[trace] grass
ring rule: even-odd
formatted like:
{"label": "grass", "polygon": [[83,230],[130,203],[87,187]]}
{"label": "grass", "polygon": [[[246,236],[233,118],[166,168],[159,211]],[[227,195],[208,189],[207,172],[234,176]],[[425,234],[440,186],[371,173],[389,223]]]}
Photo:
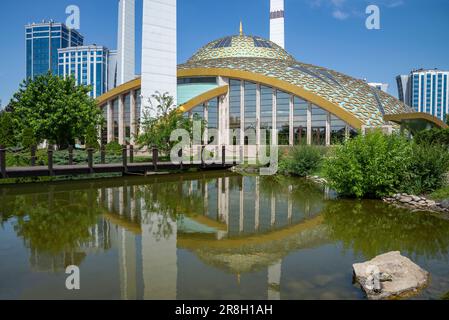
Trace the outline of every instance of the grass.
{"label": "grass", "polygon": [[430,194],[430,198],[434,200],[441,200],[448,199],[449,197],[449,185],[447,185],[443,187],[434,191],[434,192]]}

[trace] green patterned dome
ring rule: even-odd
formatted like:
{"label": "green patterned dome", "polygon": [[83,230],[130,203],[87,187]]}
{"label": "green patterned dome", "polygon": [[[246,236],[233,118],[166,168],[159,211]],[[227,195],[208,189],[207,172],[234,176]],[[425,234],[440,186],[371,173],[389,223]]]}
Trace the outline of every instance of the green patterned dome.
{"label": "green patterned dome", "polygon": [[287,61],[294,61],[294,58],[286,52],[283,48],[268,40],[255,36],[235,35],[237,36],[229,36],[211,42],[199,50],[188,62],[196,62],[214,59],[231,58],[263,58]]}

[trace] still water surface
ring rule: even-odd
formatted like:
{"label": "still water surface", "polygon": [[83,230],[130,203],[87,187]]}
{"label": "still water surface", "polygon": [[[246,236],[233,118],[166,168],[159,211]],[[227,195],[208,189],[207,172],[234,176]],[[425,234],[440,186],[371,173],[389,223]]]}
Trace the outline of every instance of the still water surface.
{"label": "still water surface", "polygon": [[[333,193],[303,180],[267,177],[244,177],[222,172],[212,173],[103,180],[94,182],[78,182],[0,187],[0,299],[299,299],[365,299],[360,289],[352,283],[352,264],[392,250],[399,250],[432,274],[431,285],[419,295],[417,299],[438,299],[449,290],[449,220],[426,213],[413,213],[393,208],[377,201],[336,200]],[[79,265],[81,273],[81,291],[68,291],[65,287],[67,265]]]}

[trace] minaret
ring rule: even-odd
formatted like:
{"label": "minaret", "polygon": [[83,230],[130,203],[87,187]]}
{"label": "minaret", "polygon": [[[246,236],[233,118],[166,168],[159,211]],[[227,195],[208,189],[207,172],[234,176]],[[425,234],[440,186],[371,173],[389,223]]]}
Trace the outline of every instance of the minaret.
{"label": "minaret", "polygon": [[284,0],[270,0],[270,40],[285,49],[285,30],[284,23],[285,19],[284,8]]}
{"label": "minaret", "polygon": [[151,106],[150,100],[153,101],[152,96],[158,91],[162,94],[167,93],[174,98],[176,105],[177,97],[177,0],[143,0],[143,19],[142,42],[142,84],[141,91],[143,107]]}
{"label": "minaret", "polygon": [[134,79],[135,77],[135,0],[119,0],[119,10],[118,33],[118,37],[117,46],[118,50],[117,57],[117,85],[120,85]]}

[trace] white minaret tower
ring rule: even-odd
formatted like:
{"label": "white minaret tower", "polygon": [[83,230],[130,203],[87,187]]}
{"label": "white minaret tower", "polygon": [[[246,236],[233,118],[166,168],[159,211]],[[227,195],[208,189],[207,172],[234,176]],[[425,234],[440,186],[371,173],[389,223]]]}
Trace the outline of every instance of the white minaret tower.
{"label": "white minaret tower", "polygon": [[119,0],[119,10],[118,33],[118,40],[117,45],[118,49],[117,58],[117,85],[120,85],[134,79],[135,77],[135,0]]}
{"label": "white minaret tower", "polygon": [[174,97],[174,102],[176,105],[177,97],[177,4],[176,0],[143,0],[143,19],[142,42],[142,88],[141,86],[142,104],[144,107],[151,106],[149,99],[158,91],[162,94],[168,92],[170,96]]}
{"label": "white minaret tower", "polygon": [[285,24],[284,5],[284,0],[270,0],[270,40],[285,49],[285,29],[284,22]]}

